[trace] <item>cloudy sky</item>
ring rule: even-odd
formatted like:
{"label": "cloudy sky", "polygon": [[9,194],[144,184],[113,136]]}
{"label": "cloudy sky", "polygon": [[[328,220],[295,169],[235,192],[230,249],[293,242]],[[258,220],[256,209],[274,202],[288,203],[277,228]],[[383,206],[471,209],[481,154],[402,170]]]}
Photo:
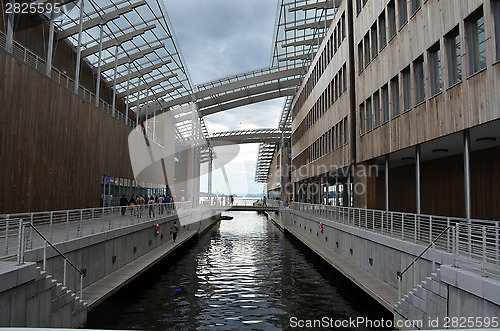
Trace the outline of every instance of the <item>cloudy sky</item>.
{"label": "cloudy sky", "polygon": [[[163,0],[194,85],[238,73],[269,66],[277,4],[277,0],[246,0],[242,1],[232,0]],[[283,103],[282,98],[226,111],[205,117],[210,132],[243,129],[277,127]],[[240,145],[240,152],[235,160],[225,166],[230,186],[231,193],[241,194],[252,193],[262,193],[264,186],[254,181],[255,167],[257,159],[258,144]],[[213,181],[213,193],[229,193],[221,169],[214,172]],[[202,177],[201,191],[207,191],[207,179]]]}

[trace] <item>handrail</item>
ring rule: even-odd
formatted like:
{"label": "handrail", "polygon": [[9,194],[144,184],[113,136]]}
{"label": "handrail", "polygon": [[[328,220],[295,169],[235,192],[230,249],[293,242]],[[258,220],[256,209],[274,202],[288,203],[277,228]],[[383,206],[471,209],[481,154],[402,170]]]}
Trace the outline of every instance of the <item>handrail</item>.
{"label": "handrail", "polygon": [[83,300],[83,280],[85,273],[83,272],[75,265],[56,247],[31,223],[20,220],[19,225],[19,242],[18,263],[20,264],[24,263],[24,256],[25,250],[24,243],[25,245],[24,236],[24,227],[27,225],[32,227],[35,231],[45,242],[44,249],[43,262],[43,266],[42,270],[46,272],[46,266],[47,254],[46,250],[47,248],[47,244],[51,246],[58,254],[58,255],[62,257],[64,261],[63,266],[63,286],[66,287],[66,274],[67,276],[66,268],[68,262],[80,275],[80,300]]}
{"label": "handrail", "polygon": [[430,248],[434,246],[434,245],[440,238],[442,236],[451,228],[453,227],[449,226],[448,226],[422,251],[402,272],[397,272],[398,284],[398,297],[399,301],[401,299],[400,292],[400,284],[402,280],[402,276],[408,271],[410,267],[416,263]]}
{"label": "handrail", "polygon": [[65,260],[81,275],[84,275],[84,273],[77,267],[56,247],[33,225],[28,222],[27,224],[33,228],[38,234],[43,239],[45,240],[47,244],[48,244]]}

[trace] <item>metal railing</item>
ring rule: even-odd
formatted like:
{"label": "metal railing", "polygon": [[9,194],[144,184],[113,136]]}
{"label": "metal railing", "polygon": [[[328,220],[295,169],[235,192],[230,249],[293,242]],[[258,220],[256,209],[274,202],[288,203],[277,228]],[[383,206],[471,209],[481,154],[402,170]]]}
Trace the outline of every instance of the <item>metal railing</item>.
{"label": "metal railing", "polygon": [[294,202],[290,204],[291,209],[299,211],[332,221],[356,227],[416,244],[426,245],[433,243],[436,249],[442,251],[453,254],[455,265],[463,264],[482,273],[483,277],[489,274],[500,275],[500,225],[498,221],[479,220],[408,213],[347,207],[301,203]]}
{"label": "metal railing", "polygon": [[[27,65],[39,72],[45,75],[47,68],[46,61],[22,45],[15,41],[13,41],[12,56]],[[97,108],[115,118],[120,122],[132,128],[135,126],[135,121],[126,117],[126,115],[115,109],[114,113],[111,105],[104,101],[100,98],[97,104]],[[66,73],[52,67],[50,74],[50,79],[55,82],[71,91],[74,91],[75,84],[73,79],[67,76]],[[96,105],[96,95],[81,85],[78,86],[78,96],[91,104]],[[0,48],[4,49],[6,37],[4,33],[0,31]]]}
{"label": "metal railing", "polygon": [[[31,225],[36,225],[38,229],[48,241],[55,244],[82,237],[108,231],[167,216],[175,212],[181,213],[191,209],[191,202],[178,202],[166,204],[104,207],[70,210],[22,213],[0,215],[0,259],[8,259],[18,255],[19,241],[17,230],[20,220]],[[43,247],[44,241],[33,237],[30,225],[23,234],[24,247],[29,250]]]}
{"label": "metal railing", "polygon": [[[55,246],[38,230],[36,226],[26,221],[18,220],[19,234],[19,245],[17,261],[20,265],[24,263],[25,248],[24,235],[27,226],[35,231],[44,241],[44,246],[42,267],[42,271],[45,272],[47,263],[47,244],[63,259],[63,277],[62,284],[65,288],[67,285],[67,266],[68,264],[76,271],[79,276],[79,296],[80,300],[83,300],[83,279],[85,275],[83,271],[82,271],[77,267]],[[77,293],[76,289],[74,292]]]}
{"label": "metal railing", "polygon": [[[436,270],[435,251],[435,242],[445,234],[451,227],[448,227],[438,235],[436,239],[425,248],[407,267],[400,272],[397,272],[398,288],[398,299],[401,300],[401,284],[403,276],[413,265],[413,278],[414,282],[413,287],[417,287],[416,281],[417,277],[416,276],[416,264],[419,259],[432,247],[434,252],[433,256],[432,267],[434,272]],[[453,242],[453,246],[455,247],[455,242]]]}

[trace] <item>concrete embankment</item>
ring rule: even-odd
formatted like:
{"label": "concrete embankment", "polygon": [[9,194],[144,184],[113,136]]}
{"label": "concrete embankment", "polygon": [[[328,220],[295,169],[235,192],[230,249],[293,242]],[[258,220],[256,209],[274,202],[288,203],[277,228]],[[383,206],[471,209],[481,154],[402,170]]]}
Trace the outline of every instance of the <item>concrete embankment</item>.
{"label": "concrete embankment", "polygon": [[[218,220],[220,214],[198,213],[191,218],[201,220],[179,227],[178,239],[174,244],[170,231],[173,222],[179,219],[176,215],[169,215],[162,218],[141,220],[123,227],[92,235],[61,242],[55,245],[74,265],[84,272],[83,285],[83,301],[80,297],[80,276],[76,271],[69,267],[64,271],[62,258],[52,249],[47,249],[47,272],[41,272],[44,253],[43,247],[25,252],[25,263],[18,266],[16,262],[0,261],[0,327],[54,327],[70,328],[81,327],[86,324],[87,312],[136,278],[172,252],[185,244],[191,239],[203,233]],[[66,275],[66,286],[62,286],[62,281]]]}

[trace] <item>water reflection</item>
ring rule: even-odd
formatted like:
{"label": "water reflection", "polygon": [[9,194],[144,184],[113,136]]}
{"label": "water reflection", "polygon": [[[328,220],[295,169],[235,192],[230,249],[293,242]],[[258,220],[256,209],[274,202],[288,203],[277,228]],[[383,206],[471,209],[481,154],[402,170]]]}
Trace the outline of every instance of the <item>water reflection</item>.
{"label": "water reflection", "polygon": [[336,272],[295,242],[293,242],[264,217],[252,212],[233,212],[234,219],[222,222],[185,251],[177,254],[166,260],[89,314],[88,328],[186,330],[231,330],[254,329],[279,330],[289,328],[291,316],[301,319],[320,319],[324,317],[335,319],[347,319],[361,316],[373,319],[390,318],[387,312],[378,306]]}

